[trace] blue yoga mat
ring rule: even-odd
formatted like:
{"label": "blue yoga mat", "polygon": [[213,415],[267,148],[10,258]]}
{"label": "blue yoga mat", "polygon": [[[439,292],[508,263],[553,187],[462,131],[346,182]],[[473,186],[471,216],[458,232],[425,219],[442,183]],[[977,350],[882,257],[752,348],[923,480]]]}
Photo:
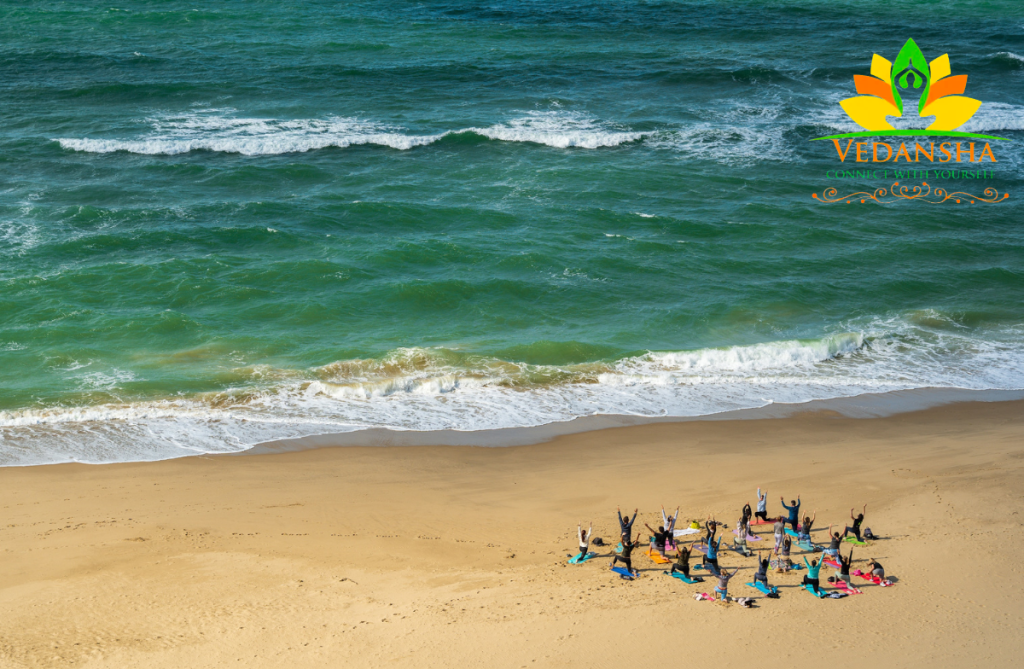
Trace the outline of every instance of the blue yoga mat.
{"label": "blue yoga mat", "polygon": [[769,587],[765,586],[765,584],[759,581],[752,583],[748,583],[745,585],[756,589],[767,595],[768,594],[777,594],[777,588],[773,586]]}
{"label": "blue yoga mat", "polygon": [[676,572],[672,573],[666,572],[671,576],[678,579],[683,581],[689,584],[695,584],[703,581],[699,581],[692,578],[688,577],[681,572]]}
{"label": "blue yoga mat", "polygon": [[819,591],[816,593],[813,588],[810,584],[804,584],[802,587],[809,592],[819,598],[823,598],[827,596],[825,592],[824,589],[819,588]]}

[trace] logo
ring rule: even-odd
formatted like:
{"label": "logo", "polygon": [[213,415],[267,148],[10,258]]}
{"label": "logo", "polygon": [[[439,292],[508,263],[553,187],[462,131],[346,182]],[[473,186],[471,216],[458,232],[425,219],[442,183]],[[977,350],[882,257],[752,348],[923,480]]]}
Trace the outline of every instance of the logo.
{"label": "logo", "polygon": [[[884,169],[862,168],[829,170],[825,176],[830,179],[889,178],[890,172],[895,179],[946,179],[969,180],[994,178],[994,171],[980,164],[998,162],[988,142],[931,141],[909,143],[888,141],[856,142],[862,137],[940,137],[956,139],[1005,140],[1005,138],[960,130],[982,106],[982,101],[964,95],[968,78],[966,74],[953,75],[949,55],[944,54],[929,62],[913,39],[908,39],[893,62],[873,53],[869,75],[856,74],[853,78],[857,96],[841,100],[840,105],[850,119],[864,130],[815,138],[832,141],[842,164],[852,157],[854,163],[889,163]],[[812,196],[822,202],[889,202],[900,199],[933,202],[999,202],[1009,197],[986,187],[984,197],[942,188],[933,189],[924,181],[921,186],[903,186],[897,181],[891,187],[837,197],[838,189],[832,188]],[[919,126],[928,123],[926,128],[896,128],[888,119],[901,119]],[[904,98],[918,95],[916,110]],[[954,164],[939,165],[940,169],[927,169],[935,162]],[[960,163],[979,163],[979,165],[962,168]]]}
{"label": "logo", "polygon": [[[852,121],[864,128],[864,132],[846,133],[821,139],[869,136],[952,136],[988,139],[1004,139],[992,136],[958,131],[978,110],[983,103],[979,100],[964,96],[968,75],[952,75],[949,57],[947,53],[928,63],[914,39],[908,39],[893,63],[875,53],[872,58],[870,76],[854,75],[854,83],[858,96],[843,100],[839,103]],[[934,121],[924,129],[896,130],[886,117],[904,118],[906,109],[899,89],[921,91],[916,113],[920,118],[935,117]]]}

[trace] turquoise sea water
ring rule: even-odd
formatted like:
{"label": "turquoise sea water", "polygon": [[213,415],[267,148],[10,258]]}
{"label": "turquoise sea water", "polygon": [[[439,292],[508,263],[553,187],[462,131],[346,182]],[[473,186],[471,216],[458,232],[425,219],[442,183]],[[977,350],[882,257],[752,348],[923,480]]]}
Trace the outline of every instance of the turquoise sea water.
{"label": "turquoise sea water", "polygon": [[[172,1],[126,4],[30,2],[0,6],[0,464],[136,460],[241,449],[264,439],[378,426],[469,429],[538,424],[596,413],[696,415],[752,406],[915,387],[1024,388],[1024,177],[1024,8],[1018,2],[230,2],[199,5]],[[810,194],[889,187],[895,179],[829,180],[824,173],[840,166],[834,147],[811,138],[855,129],[837,103],[854,95],[853,74],[868,74],[872,52],[892,59],[910,36],[930,59],[949,52],[954,74],[969,74],[967,94],[985,103],[964,129],[1001,136],[990,181],[931,180],[932,187],[1010,193],[1000,204],[821,204]]]}

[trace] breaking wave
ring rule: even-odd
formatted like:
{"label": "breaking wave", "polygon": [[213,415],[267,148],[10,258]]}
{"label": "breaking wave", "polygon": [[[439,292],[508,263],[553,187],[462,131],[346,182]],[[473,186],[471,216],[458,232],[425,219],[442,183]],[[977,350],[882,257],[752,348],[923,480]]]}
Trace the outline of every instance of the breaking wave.
{"label": "breaking wave", "polygon": [[254,156],[304,152],[332,147],[341,148],[363,145],[375,145],[400,150],[406,150],[435,143],[453,135],[472,134],[495,141],[535,143],[557,148],[603,148],[640,140],[646,134],[616,128],[579,113],[559,111],[542,111],[528,112],[505,123],[480,128],[474,127],[421,135],[409,134],[405,129],[356,118],[331,117],[326,119],[283,120],[235,117],[219,113],[204,112],[166,118],[151,119],[152,131],[134,139],[56,138],[63,149],[94,153],[126,152],[147,155],[173,155],[202,150]]}
{"label": "breaking wave", "polygon": [[1024,376],[1023,332],[1016,330],[985,341],[944,326],[937,314],[921,312],[907,318],[874,321],[870,327],[813,340],[793,340],[686,351],[651,352],[622,358],[560,365],[530,363],[448,349],[400,348],[381,358],[344,360],[312,369],[254,373],[252,385],[189,397],[81,407],[57,407],[0,412],[0,466],[77,461],[94,463],[173,458],[200,453],[237,452],[267,440],[381,427],[403,430],[472,430],[532,426],[598,414],[624,414],[646,416],[700,416],[776,403],[791,403],[925,387],[1018,389]]}

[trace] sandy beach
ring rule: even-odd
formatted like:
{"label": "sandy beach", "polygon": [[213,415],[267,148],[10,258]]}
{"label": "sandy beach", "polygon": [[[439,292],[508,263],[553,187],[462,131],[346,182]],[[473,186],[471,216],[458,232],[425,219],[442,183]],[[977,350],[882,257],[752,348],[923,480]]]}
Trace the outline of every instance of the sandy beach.
{"label": "sandy beach", "polygon": [[[1024,648],[1019,631],[1024,476],[1024,402],[966,403],[882,418],[852,419],[821,411],[781,419],[663,423],[567,435],[542,444],[497,448],[465,446],[347,447],[263,455],[199,457],[151,463],[98,466],[66,465],[0,469],[0,667],[439,667],[484,665],[496,667],[615,666],[684,661],[846,666],[1012,666]],[[832,522],[842,527],[852,508],[868,504],[866,525],[883,538],[853,552],[858,567],[874,556],[897,582],[887,589],[861,581],[863,595],[820,601],[798,587],[801,573],[769,576],[781,589],[778,601],[759,597],[754,609],[693,599],[714,584],[682,584],[641,554],[634,559],[643,577],[628,583],[608,571],[610,548],[584,566],[567,565],[578,521],[593,521],[596,535],[615,544],[615,508],[640,509],[637,527],[658,521],[661,503],[690,520],[713,514],[733,528],[743,502],[753,503],[757,486],[767,489],[770,515],[781,513],[779,498],[801,496],[806,511],[817,511],[817,539]],[[749,596],[755,560],[728,552],[722,565],[741,568],[730,594]]]}

